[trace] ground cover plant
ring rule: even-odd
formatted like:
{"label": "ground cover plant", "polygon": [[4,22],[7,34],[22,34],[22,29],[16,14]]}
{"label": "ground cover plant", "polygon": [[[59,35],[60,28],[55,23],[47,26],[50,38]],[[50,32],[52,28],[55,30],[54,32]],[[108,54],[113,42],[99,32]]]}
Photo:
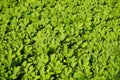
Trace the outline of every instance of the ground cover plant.
{"label": "ground cover plant", "polygon": [[120,0],[0,0],[0,80],[120,80]]}

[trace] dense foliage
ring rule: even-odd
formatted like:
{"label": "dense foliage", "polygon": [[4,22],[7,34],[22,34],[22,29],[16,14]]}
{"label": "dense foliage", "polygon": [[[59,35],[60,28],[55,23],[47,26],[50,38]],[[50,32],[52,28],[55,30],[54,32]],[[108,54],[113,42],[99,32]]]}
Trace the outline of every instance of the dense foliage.
{"label": "dense foliage", "polygon": [[0,80],[120,80],[120,0],[0,0]]}

